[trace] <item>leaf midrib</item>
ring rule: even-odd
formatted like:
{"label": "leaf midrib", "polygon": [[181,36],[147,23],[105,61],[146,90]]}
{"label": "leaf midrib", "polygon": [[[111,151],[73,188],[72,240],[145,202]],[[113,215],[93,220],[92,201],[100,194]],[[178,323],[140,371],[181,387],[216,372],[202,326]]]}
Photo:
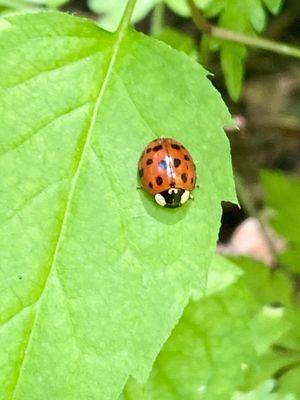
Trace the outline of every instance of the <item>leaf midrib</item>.
{"label": "leaf midrib", "polygon": [[51,263],[47,277],[45,281],[39,298],[36,303],[37,304],[37,308],[35,316],[27,342],[24,347],[23,354],[12,392],[11,400],[15,398],[20,382],[20,378],[29,353],[28,349],[30,348],[32,341],[34,330],[39,314],[41,304],[52,272],[56,265],[58,255],[61,247],[61,243],[67,224],[73,199],[75,193],[78,180],[80,175],[83,162],[87,151],[90,146],[91,139],[94,129],[102,100],[104,96],[111,77],[118,53],[123,39],[128,28],[126,24],[122,24],[116,34],[116,40],[113,47],[111,56],[104,79],[99,91],[92,114],[90,123],[75,172],[72,178],[70,189],[66,203],[64,213],[54,249]]}

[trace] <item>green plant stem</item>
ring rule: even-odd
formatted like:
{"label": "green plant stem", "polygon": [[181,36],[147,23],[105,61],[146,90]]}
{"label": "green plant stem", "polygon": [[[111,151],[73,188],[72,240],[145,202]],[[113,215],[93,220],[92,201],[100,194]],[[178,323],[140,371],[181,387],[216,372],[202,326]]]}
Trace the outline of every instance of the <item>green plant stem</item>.
{"label": "green plant stem", "polygon": [[120,22],[118,28],[117,27],[117,32],[122,31],[127,27],[130,25],[132,16],[136,2],[136,0],[128,0],[127,3],[126,7]]}
{"label": "green plant stem", "polygon": [[253,36],[250,36],[222,28],[217,27],[211,24],[206,19],[196,6],[194,0],[186,0],[190,8],[193,21],[200,31],[212,37],[222,40],[234,42],[241,44],[244,44],[250,47],[258,48],[269,51],[284,55],[289,56],[300,58],[300,48],[294,47],[287,44]]}
{"label": "green plant stem", "polygon": [[158,35],[161,31],[164,25],[164,24],[165,4],[163,2],[159,2],[155,7],[153,11],[151,21],[151,25],[150,32],[152,36],[154,36]]}

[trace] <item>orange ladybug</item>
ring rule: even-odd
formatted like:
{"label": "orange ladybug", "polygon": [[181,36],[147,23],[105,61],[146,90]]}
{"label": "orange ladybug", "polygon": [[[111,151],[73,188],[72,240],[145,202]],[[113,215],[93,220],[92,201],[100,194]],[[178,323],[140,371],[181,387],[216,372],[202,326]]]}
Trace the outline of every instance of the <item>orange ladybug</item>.
{"label": "orange ladybug", "polygon": [[196,180],[196,167],[190,154],[182,144],[171,138],[160,138],[150,142],[142,153],[138,163],[138,173],[142,189],[154,196],[156,202],[161,206],[175,208],[180,206],[187,202],[192,197],[191,192],[195,188]]}

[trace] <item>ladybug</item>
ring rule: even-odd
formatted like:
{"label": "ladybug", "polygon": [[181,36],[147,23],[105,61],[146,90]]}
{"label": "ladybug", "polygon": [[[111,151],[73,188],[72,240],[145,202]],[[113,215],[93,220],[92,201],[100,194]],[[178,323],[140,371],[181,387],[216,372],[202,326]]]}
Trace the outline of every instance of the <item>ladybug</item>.
{"label": "ladybug", "polygon": [[156,202],[161,206],[175,208],[180,206],[187,202],[192,197],[191,192],[195,188],[196,180],[196,167],[190,154],[184,146],[179,142],[171,138],[159,138],[150,142],[142,153],[138,163],[138,174],[142,189],[154,196]]}

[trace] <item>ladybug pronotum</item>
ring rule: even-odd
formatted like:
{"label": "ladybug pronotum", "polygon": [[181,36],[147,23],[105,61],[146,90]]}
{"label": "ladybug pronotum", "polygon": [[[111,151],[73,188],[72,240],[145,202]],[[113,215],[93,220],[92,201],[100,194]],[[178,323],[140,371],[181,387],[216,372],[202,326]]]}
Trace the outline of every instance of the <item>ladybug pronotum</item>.
{"label": "ladybug pronotum", "polygon": [[142,153],[138,165],[138,173],[142,189],[146,191],[154,197],[156,202],[161,206],[175,208],[180,206],[187,202],[192,197],[191,192],[195,188],[196,180],[196,167],[190,154],[184,146],[176,140],[169,138],[159,138],[150,142]]}

